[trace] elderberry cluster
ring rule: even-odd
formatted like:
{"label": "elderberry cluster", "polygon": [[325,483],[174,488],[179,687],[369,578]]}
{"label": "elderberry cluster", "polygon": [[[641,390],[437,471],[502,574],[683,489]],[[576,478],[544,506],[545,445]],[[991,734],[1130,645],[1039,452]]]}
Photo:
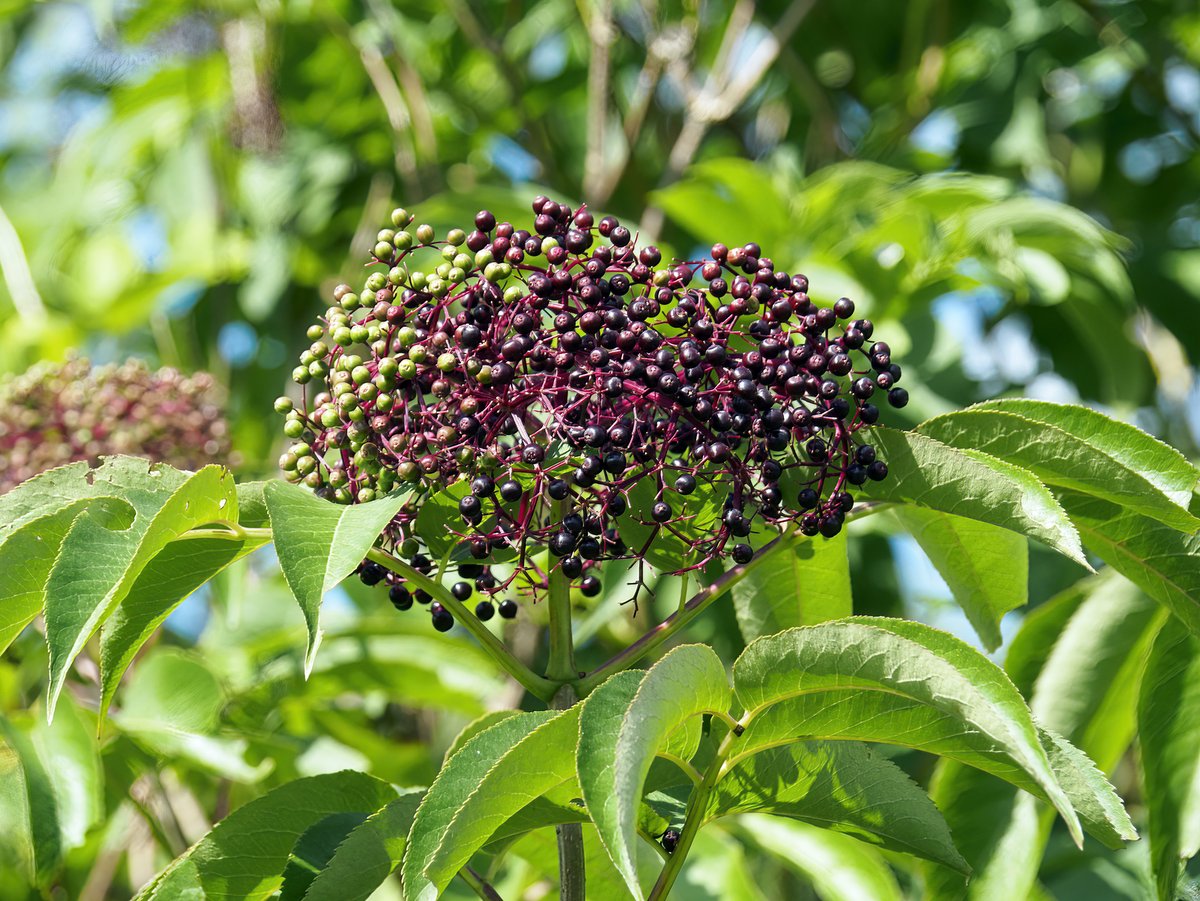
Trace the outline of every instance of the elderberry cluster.
{"label": "elderberry cluster", "polygon": [[87,358],[73,357],[62,363],[39,363],[26,372],[0,381],[0,494],[49,468],[77,461],[98,462],[101,456],[122,454],[140,456],[192,471],[214,461],[226,462],[230,452],[228,428],[219,407],[215,382],[206,372],[188,376],[168,367],[152,372],[139,360],[93,368]]}
{"label": "elderberry cluster", "polygon": [[[303,387],[299,406],[285,397],[276,402],[293,443],[279,461],[287,477],[340,504],[361,503],[406,486],[412,499],[395,518],[384,538],[395,550],[428,568],[417,519],[426,504],[444,503],[448,495],[458,503],[451,527],[463,551],[458,571],[487,597],[517,584],[536,593],[556,566],[590,596],[601,590],[595,569],[604,560],[631,559],[640,564],[656,542],[673,541],[687,550],[679,572],[726,556],[743,565],[753,558],[752,535],[793,522],[806,535],[837,535],[854,502],[850,489],[887,476],[887,465],[857,434],[880,417],[873,399],[908,403],[887,343],[875,341],[870,320],[854,318],[854,302],[840,298],[831,308],[819,307],[808,296],[808,278],[778,270],[756,243],[731,248],[717,243],[707,260],[667,262],[653,245],[638,248],[632,233],[613,216],[596,221],[584,206],[576,210],[542,196],[534,199],[532,228],[497,221],[490,211],[479,211],[472,230],[452,229],[438,240],[433,228],[398,208],[374,249],[359,291],[339,284],[331,304],[308,333],[311,342],[292,378]],[[407,587],[365,563],[363,579],[389,582],[398,608],[412,605]],[[468,580],[454,586],[463,601],[474,593]],[[476,613],[491,616],[490,601]]]}

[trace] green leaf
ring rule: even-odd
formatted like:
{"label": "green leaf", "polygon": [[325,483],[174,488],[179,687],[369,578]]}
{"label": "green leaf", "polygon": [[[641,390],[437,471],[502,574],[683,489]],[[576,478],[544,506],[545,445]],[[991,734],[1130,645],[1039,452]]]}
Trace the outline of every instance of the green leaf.
{"label": "green leaf", "polygon": [[709,798],[707,819],[741,812],[758,812],[787,817],[861,839],[866,842],[933,861],[966,875],[971,870],[955,847],[948,827],[928,795],[895,764],[859,742],[799,742],[733,756]]}
{"label": "green leaf", "polygon": [[64,851],[57,803],[51,778],[43,762],[37,753],[29,736],[4,716],[0,714],[0,735],[15,753],[20,762],[25,805],[28,812],[29,844],[32,851],[33,873],[38,884],[45,885],[51,880],[61,864]]}
{"label": "green leaf", "polygon": [[1039,737],[1050,761],[1055,775],[1071,803],[1088,829],[1089,834],[1111,849],[1120,849],[1126,842],[1137,840],[1138,834],[1115,790],[1089,757],[1063,737],[1049,730],[1039,727]]}
{"label": "green leaf", "polygon": [[329,862],[315,878],[304,896],[305,901],[365,901],[381,885],[400,863],[415,813],[424,796],[423,789],[401,790],[400,796],[372,815],[350,833],[337,848]]}
{"label": "green leaf", "polygon": [[429,789],[415,814],[401,869],[403,894],[406,899],[435,898],[439,890],[426,875],[426,871],[441,852],[443,837],[491,767],[515,745],[556,716],[552,710],[517,714],[499,721],[466,742],[459,751],[449,758]]}
{"label": "green leaf", "polygon": [[270,481],[240,482],[236,487],[238,503],[238,524],[246,528],[270,527],[270,517],[266,502],[265,490]]}
{"label": "green leaf", "polygon": [[50,677],[47,690],[48,713],[51,717],[71,662],[128,591],[139,573],[164,547],[190,529],[231,515],[237,505],[232,475],[219,466],[208,466],[190,475],[163,466],[129,458],[108,458],[103,466],[88,473],[91,483],[110,482],[112,491],[134,506],[137,516],[125,531],[112,531],[88,511],[80,515],[69,530],[48,580],[45,618],[47,643],[50,653]]}
{"label": "green leaf", "polygon": [[1178,506],[1187,509],[1200,476],[1196,469],[1179,451],[1132,425],[1111,418],[1091,408],[1026,399],[999,399],[975,405],[971,410],[984,409],[1013,413],[1028,419],[1055,426],[1103,453],[1126,469],[1138,473]]}
{"label": "green leaf", "polygon": [[1118,572],[1165,606],[1195,632],[1200,633],[1200,534],[1186,535],[1159,522],[1101,499],[1073,492],[1063,492],[1061,499],[1091,550]]}
{"label": "green leaf", "polygon": [[724,665],[712,649],[702,645],[684,645],[671,650],[637,681],[637,674],[619,674],[592,693],[584,702],[579,731],[578,775],[586,806],[606,848],[635,898],[642,898],[636,869],[636,824],[647,775],[659,747],[686,720],[701,713],[728,713],[731,694]]}
{"label": "green leaf", "polygon": [[89,721],[90,714],[85,714],[73,701],[67,700],[51,724],[40,718],[33,723],[31,731],[32,742],[51,782],[56,802],[63,847],[69,849],[84,845],[89,830],[102,821],[105,815],[104,796],[104,770],[99,748]]}
{"label": "green leaf", "polygon": [[1200,638],[1173,618],[1164,625],[1153,646],[1142,683],[1138,709],[1142,777],[1147,811],[1147,825],[1152,869],[1160,901],[1174,901],[1182,862],[1200,853],[1200,743],[1196,740],[1200,723]]}
{"label": "green leaf", "polygon": [[975,649],[947,634],[918,623],[892,619],[857,618],[791,630],[754,641],[734,664],[734,690],[750,716],[740,744],[745,750],[777,744],[792,738],[838,738],[899,744],[962,760],[1049,798],[1064,819],[1077,843],[1083,841],[1079,821],[1050,765],[1025,702],[1003,672]]}
{"label": "green leaf", "polygon": [[407,498],[406,494],[395,494],[371,503],[343,506],[323,500],[300,487],[278,481],[267,484],[264,492],[280,564],[286,579],[303,612],[308,630],[308,643],[305,658],[305,675],[310,674],[321,633],[319,622],[321,605],[324,594],[336,586],[359,566],[383,530],[392,520]]}
{"label": "green leaf", "polygon": [[[1041,722],[1073,740],[1106,771],[1114,767],[1134,736],[1136,699],[1145,654],[1166,612],[1111,569],[1087,578],[1036,609],[1026,620],[1008,648],[1007,671],[1031,699],[1031,709]],[[931,790],[975,872],[971,885],[971,897],[1002,900],[1027,895],[1035,883],[1053,822],[1053,812],[1040,802],[993,777],[952,760],[942,760],[937,767]],[[926,876],[932,898],[957,898],[962,885],[931,869]],[[1093,781],[1093,795],[1101,805],[1113,803],[1107,785],[1095,781],[1090,762],[1078,765]],[[1061,760],[1055,765],[1065,789],[1083,813],[1073,792],[1070,774],[1064,775]],[[1122,815],[1113,812],[1112,822],[1118,835],[1132,835]]]}
{"label": "green leaf", "polygon": [[61,507],[24,520],[23,525],[0,533],[0,571],[6,575],[0,585],[0,654],[44,608],[49,573],[76,518],[86,511],[99,524],[111,529],[126,529],[133,520],[133,508],[117,497],[79,499],[67,502]]}
{"label": "green leaf", "polygon": [[454,739],[444,755],[443,764],[455,753],[462,748],[464,744],[476,735],[484,731],[497,723],[514,715],[519,711],[513,710],[500,710],[487,712],[466,725]]}
{"label": "green leaf", "polygon": [[[408,898],[431,897],[425,885],[432,885],[439,895],[476,851],[484,845],[503,824],[546,793],[573,779],[575,771],[575,752],[579,730],[580,705],[576,705],[541,724],[497,757],[490,759],[475,755],[477,777],[475,790],[459,806],[442,832],[434,836],[438,845],[423,868],[428,884],[405,881],[405,893]],[[431,797],[438,787],[436,782],[430,791]],[[463,750],[470,754],[470,744]]]}
{"label": "green leaf", "polygon": [[1200,521],[1187,511],[1197,479],[1196,470],[1178,453],[1139,430],[1084,408],[1024,401],[998,401],[933,418],[916,427],[919,432],[957,448],[978,450],[1028,469],[1045,482],[1102,497],[1188,532],[1200,527]]}
{"label": "green leaf", "polygon": [[914,537],[949,587],[986,648],[993,651],[1002,643],[999,622],[1008,611],[1024,606],[1028,600],[1028,544],[1024,537],[1014,532],[974,520],[923,508],[909,506],[898,508],[895,512],[901,523]]}
{"label": "green leaf", "polygon": [[360,812],[343,812],[329,815],[311,826],[303,833],[292,850],[283,872],[282,884],[278,896],[278,901],[301,901],[319,873],[328,865],[339,845],[358,827],[367,819],[367,814]]}
{"label": "green leaf", "polygon": [[100,701],[101,717],[107,712],[122,677],[143,645],[180,603],[228,566],[267,543],[267,539],[231,539],[202,537],[178,540],[169,544],[144,567],[111,618],[103,626],[101,636],[101,665],[102,691]]}
{"label": "green leaf", "polygon": [[795,536],[768,552],[769,557],[733,587],[732,595],[739,626],[746,641],[785,629],[849,616],[853,611],[846,537],[844,533],[835,538],[816,540]]}
{"label": "green leaf", "polygon": [[1034,538],[1088,568],[1075,528],[1049,490],[1030,472],[985,454],[954,449],[924,435],[876,427],[870,434],[880,456],[889,466],[888,479],[868,485],[865,494],[876,500],[910,504],[991,524]]}
{"label": "green leaf", "polygon": [[282,885],[282,875],[296,842],[311,826],[333,814],[350,813],[373,814],[397,797],[392,786],[367,774],[345,771],[299,779],[281,786],[233,811],[138,895],[140,901],[173,901],[180,896],[175,887],[177,879],[202,889],[205,897],[218,897],[230,901],[266,898]]}
{"label": "green leaf", "polygon": [[737,819],[746,840],[771,853],[784,865],[795,870],[810,881],[822,901],[902,901],[903,895],[894,875],[882,856],[873,849],[852,838],[802,822],[785,820],[761,814],[746,814]]}

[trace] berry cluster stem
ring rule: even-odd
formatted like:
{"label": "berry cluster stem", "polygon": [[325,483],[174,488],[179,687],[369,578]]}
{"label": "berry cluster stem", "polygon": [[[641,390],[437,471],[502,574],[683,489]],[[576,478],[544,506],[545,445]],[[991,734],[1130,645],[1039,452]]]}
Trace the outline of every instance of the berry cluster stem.
{"label": "berry cluster stem", "polygon": [[573,629],[569,579],[556,567],[548,571],[549,659],[546,674],[547,678],[562,683],[570,683],[577,679],[579,675],[574,662]]}
{"label": "berry cluster stem", "polygon": [[368,558],[403,577],[407,581],[419,588],[423,589],[436,599],[475,637],[486,652],[510,675],[532,694],[544,702],[549,704],[559,687],[558,683],[538,675],[514,656],[504,644],[448,590],[442,584],[380,548],[376,547],[369,551]]}
{"label": "berry cluster stem", "polygon": [[[585,853],[583,841],[582,825],[578,823],[569,823],[556,826],[556,836],[559,858],[560,886],[560,901],[586,901],[586,876]],[[580,700],[573,687],[569,684],[563,684],[554,697],[551,703],[554,709],[567,710]]]}

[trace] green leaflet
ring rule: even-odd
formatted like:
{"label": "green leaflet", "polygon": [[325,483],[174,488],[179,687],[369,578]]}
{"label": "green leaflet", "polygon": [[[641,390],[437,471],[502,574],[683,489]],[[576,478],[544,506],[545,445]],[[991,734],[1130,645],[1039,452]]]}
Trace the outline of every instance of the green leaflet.
{"label": "green leaflet", "polygon": [[769,558],[734,586],[731,592],[739,625],[746,641],[789,628],[849,616],[853,611],[846,534],[842,534],[832,539],[810,539],[797,535],[787,540],[785,545],[769,552]]}
{"label": "green leaflet", "polygon": [[986,454],[954,449],[922,434],[875,427],[870,434],[880,456],[890,467],[886,480],[864,486],[864,494],[876,500],[915,505],[995,525],[1037,540],[1088,568],[1075,528],[1051,492],[1030,472]]}
{"label": "green leaflet", "polygon": [[24,519],[23,525],[0,533],[0,571],[6,576],[0,584],[0,654],[44,608],[49,573],[76,518],[86,511],[97,523],[112,529],[126,529],[133,520],[134,509],[117,497],[94,497],[67,501],[61,507]]}
{"label": "green leaflet", "polygon": [[113,615],[101,629],[101,662],[102,688],[100,711],[102,716],[107,712],[122,677],[143,645],[182,601],[228,566],[267,543],[265,539],[191,538],[170,543],[142,569]]}
{"label": "green leaflet", "polygon": [[[1088,577],[1032,612],[1011,644],[1007,662],[1008,672],[1031,699],[1031,708],[1041,722],[1074,741],[1106,771],[1114,766],[1133,737],[1135,700],[1147,647],[1165,614],[1160,607],[1109,569],[1096,576]],[[983,773],[950,759],[938,763],[931,791],[976,872],[969,889],[969,898],[1002,901],[1027,894],[1035,883],[1054,816],[1044,804]],[[1122,815],[1111,809],[1113,794],[1096,780],[1091,763],[1078,762],[1077,769],[1089,779],[1097,802],[1109,805],[1115,832],[1109,839],[1133,836]],[[962,885],[931,869],[926,877],[932,899],[959,898]],[[1064,789],[1072,793],[1070,781],[1063,778]],[[1086,670],[1088,679],[1078,678]]]}
{"label": "green leaflet", "polygon": [[[489,841],[502,825],[546,794],[574,777],[574,756],[578,738],[580,707],[576,705],[541,724],[493,761],[480,756],[477,763],[488,768],[480,771],[476,787],[455,812],[451,820],[437,838],[439,844],[424,866],[424,874],[440,893],[476,851]],[[418,885],[405,885],[406,896],[417,898]],[[463,750],[470,755],[469,746]]]}
{"label": "green leaflet", "polygon": [[1024,701],[999,668],[961,641],[922,624],[892,619],[858,618],[791,630],[753,642],[733,665],[736,695],[750,715],[739,753],[775,744],[794,736],[831,737],[902,744],[950,756],[965,755],[974,765],[995,767],[1049,797],[1063,817],[1077,843],[1083,841],[1079,821],[1053,771]]}
{"label": "green leaflet", "polygon": [[303,897],[307,901],[365,901],[381,885],[401,862],[415,812],[424,795],[423,789],[401,790],[400,796],[370,816],[339,844],[328,862],[311,883]]}
{"label": "green leaflet", "polygon": [[440,890],[426,875],[426,871],[438,858],[444,836],[493,764],[539,727],[555,717],[553,710],[519,714],[503,719],[471,738],[448,760],[429,789],[416,812],[401,868],[403,892],[406,899],[435,898]]}
{"label": "green leaflet", "polygon": [[1148,810],[1147,828],[1153,873],[1160,901],[1175,901],[1181,863],[1200,853],[1200,742],[1196,741],[1200,722],[1200,639],[1176,619],[1170,619],[1163,627],[1152,648],[1141,687],[1138,711],[1143,786]]}
{"label": "green leaflet", "polygon": [[321,499],[305,489],[282,482],[270,482],[264,489],[265,500],[270,516],[276,548],[283,573],[303,612],[308,630],[308,642],[305,659],[305,675],[310,673],[321,636],[320,608],[324,595],[354,571],[407,499],[407,492],[397,493],[368,504],[341,506]]}
{"label": "green leaflet", "polygon": [[100,468],[88,472],[82,480],[93,487],[102,482],[137,511],[133,523],[124,531],[114,531],[88,510],[74,520],[48,578],[45,615],[47,644],[50,652],[50,679],[48,687],[48,715],[52,715],[69,666],[98,627],[109,617],[148,562],[173,540],[194,527],[236,515],[236,498],[232,476],[224,469],[211,465],[192,475],[134,458],[108,458]]}
{"label": "green leaflet", "polygon": [[1187,511],[1198,473],[1182,456],[1139,430],[1082,408],[1014,401],[1001,401],[937,417],[917,426],[919,432],[958,448],[978,450],[1025,468],[1049,484],[1096,495],[1190,533],[1200,526],[1200,521]]}
{"label": "green leaflet", "polygon": [[907,506],[896,509],[895,513],[901,523],[913,536],[947,583],[985,647],[994,651],[1001,643],[999,623],[1006,612],[1024,606],[1028,601],[1028,544],[1022,535],[981,522],[919,507]]}
{"label": "green leaflet", "polygon": [[802,822],[759,814],[745,814],[737,821],[744,839],[774,854],[784,865],[795,869],[810,881],[823,901],[901,901],[903,895],[894,875],[882,856],[862,842],[837,833]]}
{"label": "green leaflet", "polygon": [[1167,608],[1194,631],[1200,634],[1200,534],[1187,535],[1159,522],[1099,498],[1068,491],[1060,495],[1089,548],[1114,569]]}
{"label": "green leaflet", "polygon": [[641,891],[636,869],[636,823],[648,772],[658,749],[678,727],[696,715],[708,712],[726,713],[732,698],[724,665],[709,646],[685,644],[670,651],[635,682],[636,675],[619,674],[596,690],[584,703],[579,732],[578,775],[586,806],[603,842],[634,897],[641,898]]}
{"label": "green leaflet", "polygon": [[267,897],[282,885],[283,873],[296,842],[313,825],[333,814],[349,813],[373,814],[396,798],[396,791],[390,785],[366,774],[344,771],[336,773],[302,778],[279,787],[233,811],[182,856],[178,858],[137,896],[142,901],[175,901],[184,889],[202,891],[198,898],[221,898],[225,901],[246,901]]}
{"label": "green leaflet", "polygon": [[1087,443],[1124,467],[1138,473],[1170,499],[1172,503],[1187,509],[1200,477],[1200,473],[1179,451],[1132,425],[1109,417],[1089,407],[1026,399],[999,399],[976,404],[970,410],[995,410],[1016,414],[1031,420],[1052,425]]}
{"label": "green leaflet", "polygon": [[934,861],[965,875],[970,869],[955,847],[948,827],[927,794],[892,762],[858,742],[800,741],[751,753],[735,761],[710,794],[706,817],[711,818],[743,812],[757,812],[787,817],[861,839],[866,842]]}

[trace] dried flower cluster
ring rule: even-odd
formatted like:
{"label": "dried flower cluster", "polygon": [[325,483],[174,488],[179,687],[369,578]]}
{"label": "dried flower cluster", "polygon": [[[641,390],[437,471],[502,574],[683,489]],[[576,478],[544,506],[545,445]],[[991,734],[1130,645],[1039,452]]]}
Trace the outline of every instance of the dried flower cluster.
{"label": "dried flower cluster", "polygon": [[[722,555],[749,562],[755,528],[795,522],[805,535],[836,535],[853,503],[851,488],[887,476],[887,466],[856,433],[877,420],[879,396],[898,407],[908,402],[889,349],[846,297],[826,309],[809,299],[807,277],[780,271],[756,244],[714,245],[705,261],[664,263],[658,248],[642,246],[619,220],[537,197],[529,230],[479,211],[472,230],[452,229],[441,239],[401,208],[379,235],[362,288],[338,286],[292,376],[303,388],[300,406],[283,397],[276,406],[294,443],[280,460],[286,475],[338,503],[366,502],[408,484],[415,499],[396,517],[388,536],[394,546],[428,569],[415,521],[425,503],[457,490],[457,533],[470,553],[459,574],[490,597],[519,577],[536,588],[556,566],[590,595],[600,591],[594,565],[607,559],[643,559],[655,542],[670,541],[687,549],[679,570],[699,568]],[[367,565],[364,580],[391,583],[397,607],[411,605],[408,591],[392,576]],[[499,554],[513,561],[499,580],[488,565]],[[455,593],[473,594],[465,581]]]}
{"label": "dried flower cluster", "polygon": [[0,494],[49,468],[83,459],[95,463],[102,455],[129,454],[163,462],[185,469],[196,469],[210,462],[226,462],[229,454],[228,428],[219,406],[214,379],[204,372],[188,376],[168,367],[152,372],[140,361],[94,367],[83,357],[73,357],[62,363],[40,363],[26,372],[0,381]]}

